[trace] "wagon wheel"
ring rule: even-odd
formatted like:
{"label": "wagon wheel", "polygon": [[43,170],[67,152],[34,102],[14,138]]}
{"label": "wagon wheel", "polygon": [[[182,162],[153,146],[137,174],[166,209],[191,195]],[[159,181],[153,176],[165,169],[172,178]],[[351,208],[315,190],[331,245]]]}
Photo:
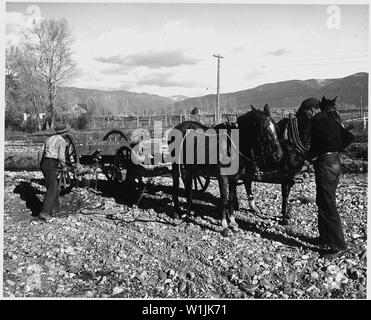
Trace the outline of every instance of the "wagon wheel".
{"label": "wagon wheel", "polygon": [[103,141],[114,142],[120,143],[121,142],[128,141],[127,137],[125,135],[122,131],[115,129],[110,131],[103,137]]}
{"label": "wagon wheel", "polygon": [[[210,175],[204,174],[200,175],[198,175],[193,177],[192,186],[192,190],[195,192],[199,192],[204,193],[207,189],[209,185],[210,181]],[[181,174],[183,183],[185,186],[184,179],[184,175],[183,168],[181,165]]]}
{"label": "wagon wheel", "polygon": [[122,146],[117,152],[112,166],[113,180],[119,182],[125,181],[126,177],[126,174],[123,175],[123,171],[125,168],[126,172],[127,172],[129,168],[130,168],[132,164],[131,155],[132,150],[128,147],[126,146]]}
{"label": "wagon wheel", "polygon": [[[129,141],[125,135],[122,131],[115,129],[110,131],[103,137],[102,141],[105,141],[113,143],[117,143]],[[115,165],[114,163],[110,163],[107,165],[103,165],[103,166],[102,170],[104,174],[109,181],[117,181]]]}
{"label": "wagon wheel", "polygon": [[74,142],[72,136],[68,135],[65,138],[66,142],[65,159],[65,164],[67,168],[67,171],[63,171],[60,163],[58,164],[57,173],[57,178],[60,192],[65,193],[71,190],[75,184],[76,178],[74,170],[79,160],[79,156]]}

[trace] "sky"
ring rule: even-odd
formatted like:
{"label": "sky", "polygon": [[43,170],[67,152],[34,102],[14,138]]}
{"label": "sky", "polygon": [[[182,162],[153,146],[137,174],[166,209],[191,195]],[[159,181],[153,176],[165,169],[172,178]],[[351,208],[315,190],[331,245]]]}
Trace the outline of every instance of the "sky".
{"label": "sky", "polygon": [[75,39],[72,49],[74,58],[78,66],[78,73],[66,82],[66,86],[106,90],[124,90],[134,92],[143,92],[165,96],[182,95],[193,97],[216,93],[217,60],[213,55],[219,54],[223,57],[220,61],[220,92],[225,93],[248,89],[262,84],[295,79],[318,79],[339,78],[359,72],[368,72],[369,8],[364,5],[339,5],[335,7],[324,5],[280,5],[222,4],[110,3],[6,3],[6,46],[19,45],[23,33],[33,18],[65,18],[73,32]]}

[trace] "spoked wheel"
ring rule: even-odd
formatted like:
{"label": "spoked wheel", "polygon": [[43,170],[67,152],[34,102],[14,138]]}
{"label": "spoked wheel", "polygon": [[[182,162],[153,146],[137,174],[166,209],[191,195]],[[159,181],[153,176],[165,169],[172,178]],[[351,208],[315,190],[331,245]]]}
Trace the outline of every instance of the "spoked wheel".
{"label": "spoked wheel", "polygon": [[[206,174],[202,174],[200,175],[194,176],[192,180],[192,188],[193,192],[199,192],[204,193],[207,189],[209,185],[210,181],[210,176]],[[180,171],[183,183],[185,186],[184,175],[184,167],[182,166],[180,166]]]}
{"label": "spoked wheel", "polygon": [[[117,166],[115,163],[117,156],[116,156],[114,161],[111,163],[105,164],[103,165],[102,170],[108,181],[118,181],[120,180],[117,174],[118,173]],[[103,137],[102,141],[105,141],[111,143],[117,143],[129,141],[125,135],[122,131],[115,129],[110,131]]]}
{"label": "spoked wheel", "polygon": [[103,138],[103,141],[111,142],[115,142],[119,143],[124,141],[128,141],[127,137],[125,135],[122,131],[114,129],[114,130],[109,131]]}
{"label": "spoked wheel", "polygon": [[124,170],[128,171],[132,165],[131,157],[131,153],[132,151],[129,147],[123,146],[117,151],[112,167],[113,176],[112,177],[113,181],[120,182],[121,182],[125,181],[126,177],[125,171]]}
{"label": "spoked wheel", "polygon": [[76,178],[74,171],[75,167],[79,160],[79,156],[74,142],[72,136],[68,135],[65,138],[67,143],[65,153],[65,163],[67,170],[63,172],[60,163],[57,169],[57,177],[60,193],[65,193],[71,190],[75,186]]}

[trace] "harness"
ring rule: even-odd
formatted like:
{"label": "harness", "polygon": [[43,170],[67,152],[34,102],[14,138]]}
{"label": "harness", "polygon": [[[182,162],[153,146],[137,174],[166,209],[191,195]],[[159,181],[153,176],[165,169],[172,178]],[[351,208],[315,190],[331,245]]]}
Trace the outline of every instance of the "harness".
{"label": "harness", "polygon": [[309,145],[308,147],[305,146],[300,137],[298,126],[297,119],[296,117],[290,114],[287,122],[286,123],[282,138],[283,142],[292,147],[295,152],[299,155],[305,156],[309,149]]}

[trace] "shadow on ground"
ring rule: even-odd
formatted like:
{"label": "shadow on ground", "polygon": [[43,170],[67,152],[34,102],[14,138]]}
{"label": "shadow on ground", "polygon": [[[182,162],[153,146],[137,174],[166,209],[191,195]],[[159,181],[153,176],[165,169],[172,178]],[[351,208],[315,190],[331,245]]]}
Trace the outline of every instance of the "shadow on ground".
{"label": "shadow on ground", "polygon": [[21,182],[21,183],[17,185],[13,191],[13,192],[18,194],[20,195],[20,199],[25,201],[26,205],[27,208],[31,210],[31,215],[34,216],[38,216],[39,212],[41,211],[42,203],[40,200],[37,196],[37,194],[41,194],[42,193],[32,186],[30,182]]}
{"label": "shadow on ground", "polygon": [[[180,223],[173,222],[174,212],[173,202],[171,198],[172,194],[172,186],[158,185],[149,183],[132,185],[104,180],[92,181],[85,181],[89,186],[94,186],[102,197],[113,198],[117,204],[128,205],[137,205],[139,209],[146,210],[152,209],[158,214],[163,214],[168,217],[167,221],[155,221],[172,225],[179,225]],[[182,222],[197,225],[203,230],[208,229],[215,232],[219,232],[220,228],[217,214],[219,199],[208,192],[198,192],[193,195],[194,202],[192,208],[194,215],[184,218]],[[266,239],[279,242],[285,245],[320,252],[320,249],[305,245],[303,242],[313,245],[313,239],[304,235],[293,235],[277,233],[260,227],[244,218],[237,218],[240,230],[257,234]],[[32,210],[33,214],[41,207],[41,202],[36,196],[36,190],[29,184],[23,183],[15,189],[21,190],[21,199],[25,200],[28,207]],[[260,215],[243,208],[239,212],[247,211],[261,221],[277,221],[277,217],[273,216]],[[179,197],[185,199],[185,191],[182,187],[179,191]],[[134,221],[144,223],[153,221],[138,218]],[[199,216],[211,222],[210,225],[202,220],[196,218]],[[34,183],[42,184],[43,180],[32,179]],[[298,240],[294,239],[293,236]]]}

